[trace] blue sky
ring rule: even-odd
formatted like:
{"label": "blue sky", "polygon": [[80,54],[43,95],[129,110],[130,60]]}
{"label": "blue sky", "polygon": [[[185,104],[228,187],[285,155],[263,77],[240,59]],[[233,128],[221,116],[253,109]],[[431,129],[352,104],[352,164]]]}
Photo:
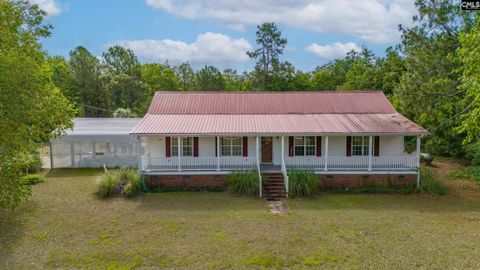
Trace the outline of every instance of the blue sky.
{"label": "blue sky", "polygon": [[29,0],[46,10],[48,14],[46,21],[54,26],[52,37],[42,41],[46,50],[53,55],[68,56],[69,51],[79,45],[84,46],[96,56],[100,56],[107,47],[116,44],[133,49],[142,62],[163,62],[167,60],[174,65],[187,60],[196,67],[211,64],[221,68],[231,67],[240,70],[250,69],[255,63],[246,56],[245,51],[256,47],[255,40],[256,25],[265,21],[275,21],[289,42],[282,58],[293,63],[297,68],[308,71],[335,58],[343,56],[345,52],[352,49],[358,50],[365,45],[379,55],[383,55],[386,48],[398,43],[400,36],[397,29],[398,24],[409,25],[415,10],[412,0],[267,0],[263,1],[241,0],[206,0],[202,1],[186,0],[124,0],[120,1],[106,0]]}

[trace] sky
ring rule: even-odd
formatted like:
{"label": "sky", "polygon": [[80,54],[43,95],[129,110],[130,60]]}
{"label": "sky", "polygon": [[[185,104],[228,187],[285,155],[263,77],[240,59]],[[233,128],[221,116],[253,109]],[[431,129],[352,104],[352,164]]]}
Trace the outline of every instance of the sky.
{"label": "sky", "polygon": [[336,58],[342,58],[349,50],[359,50],[363,47],[370,48],[377,56],[384,56],[386,47],[397,45],[400,40],[398,25],[409,26],[416,12],[413,0],[216,0],[38,0],[29,0],[47,12],[46,22],[53,25],[52,36],[41,41],[50,55],[60,55],[68,58],[68,53],[79,45],[86,47],[93,55],[100,57],[109,46],[119,45],[133,50],[142,63],[163,63],[167,61],[174,66],[187,61],[197,68],[207,65],[213,65],[222,69],[233,68],[241,71],[251,69],[256,62],[248,58],[246,52],[257,47],[255,33],[257,24],[274,21],[282,32],[282,36],[288,39],[288,44],[281,58],[294,64],[298,69],[309,71]]}

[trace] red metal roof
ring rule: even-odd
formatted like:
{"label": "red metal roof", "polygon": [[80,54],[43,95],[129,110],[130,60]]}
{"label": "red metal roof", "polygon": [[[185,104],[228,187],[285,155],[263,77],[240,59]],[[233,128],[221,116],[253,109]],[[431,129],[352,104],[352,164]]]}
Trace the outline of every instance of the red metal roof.
{"label": "red metal roof", "polygon": [[140,122],[130,133],[135,134],[191,134],[199,135],[222,134],[327,134],[344,133],[399,134],[427,134],[426,130],[404,117],[396,111],[382,92],[367,92],[209,92],[156,92],[148,112]]}
{"label": "red metal roof", "polygon": [[332,92],[180,92],[156,92],[149,109],[148,114],[297,114],[348,113],[393,113],[396,111],[382,92],[374,91],[360,92],[356,91]]}
{"label": "red metal roof", "polygon": [[426,134],[427,131],[404,117],[398,113],[391,114],[308,114],[302,115],[298,114],[270,115],[159,115],[147,114],[144,118],[131,132],[131,134],[193,134],[197,135],[218,134],[274,134],[331,133],[389,133],[412,134]]}

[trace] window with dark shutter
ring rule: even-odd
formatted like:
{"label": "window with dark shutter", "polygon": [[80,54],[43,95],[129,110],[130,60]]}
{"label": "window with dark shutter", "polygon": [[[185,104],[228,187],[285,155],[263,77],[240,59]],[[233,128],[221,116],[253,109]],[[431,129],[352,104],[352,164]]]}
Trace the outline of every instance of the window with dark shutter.
{"label": "window with dark shutter", "polygon": [[246,137],[243,137],[243,155],[244,157],[248,157],[248,137],[244,136]]}
{"label": "window with dark shutter", "polygon": [[379,156],[380,142],[380,138],[379,136],[375,136],[374,139],[374,156]]}
{"label": "window with dark shutter", "polygon": [[171,157],[171,147],[170,149],[171,145],[170,142],[171,138],[170,137],[166,137],[165,140],[166,158],[167,157]]}
{"label": "window with dark shutter", "polygon": [[199,155],[199,153],[198,148],[199,150],[198,143],[198,137],[194,137],[193,140],[193,153],[194,157],[198,157]]}
{"label": "window with dark shutter", "polygon": [[346,139],[346,156],[351,156],[352,152],[351,154],[352,142],[352,138],[351,136],[347,136]]}

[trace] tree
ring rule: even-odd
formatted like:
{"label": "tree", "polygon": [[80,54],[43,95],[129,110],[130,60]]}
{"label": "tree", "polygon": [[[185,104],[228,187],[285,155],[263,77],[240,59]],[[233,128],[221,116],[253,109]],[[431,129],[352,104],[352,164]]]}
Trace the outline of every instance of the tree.
{"label": "tree", "polygon": [[141,115],[145,113],[148,105],[146,103],[151,98],[148,94],[148,85],[141,81],[129,75],[124,73],[118,74],[110,74],[102,77],[102,81],[104,81],[104,85],[103,88],[108,92],[111,97],[111,108],[131,108],[134,113]]}
{"label": "tree", "polygon": [[0,137],[0,208],[14,209],[20,203],[29,197],[30,187],[22,182],[21,177],[24,173],[22,170],[38,147],[37,143],[49,141],[53,137],[62,134],[65,128],[72,126],[72,118],[75,112],[66,99],[55,86],[52,79],[52,72],[38,39],[49,37],[51,27],[42,23],[46,13],[27,1],[18,1],[0,0],[0,20],[2,27],[0,27]]}
{"label": "tree", "polygon": [[195,76],[195,80],[196,90],[211,91],[221,91],[225,90],[225,80],[222,74],[216,67],[212,66],[204,66],[203,68],[196,72]]}
{"label": "tree", "polygon": [[460,134],[466,134],[464,143],[475,143],[479,145],[476,149],[476,151],[480,150],[480,17],[477,13],[475,25],[472,28],[465,31],[460,35],[459,39],[461,46],[458,50],[458,55],[462,64],[460,69],[461,75],[461,82],[460,89],[465,91],[465,98],[463,104],[466,109],[461,115],[461,122],[457,130]]}
{"label": "tree", "polygon": [[179,78],[180,82],[180,90],[184,91],[188,91],[193,90],[194,86],[195,74],[192,68],[188,62],[184,63],[183,63],[176,68],[175,70],[178,78]]}
{"label": "tree", "polygon": [[109,47],[107,51],[102,54],[103,59],[105,62],[105,67],[108,72],[112,72],[115,74],[127,74],[134,77],[140,77],[140,63],[138,59],[132,50],[123,48],[123,47],[117,45],[112,47]]}
{"label": "tree", "polygon": [[258,69],[262,76],[262,88],[263,90],[267,89],[268,79],[273,66],[279,64],[279,56],[283,54],[283,51],[287,43],[287,39],[281,37],[281,31],[278,30],[276,25],[272,22],[268,23],[264,23],[257,26],[257,30],[256,35],[257,36],[256,43],[261,46],[253,51],[246,52],[249,57],[257,60],[256,69]]}
{"label": "tree", "polygon": [[345,81],[339,88],[343,90],[353,90],[380,89],[381,85],[381,79],[379,76],[378,58],[373,54],[373,52],[365,48],[364,48],[358,56],[354,58],[352,65],[345,75],[346,79]]}
{"label": "tree", "polygon": [[151,89],[150,93],[152,96],[155,91],[170,90],[170,91],[179,89],[181,83],[174,70],[170,66],[153,63],[149,64],[145,64],[141,66],[141,75],[142,81],[149,85],[150,89]]}
{"label": "tree", "polygon": [[115,118],[128,118],[137,117],[139,116],[135,113],[129,108],[119,108],[114,111],[113,116]]}
{"label": "tree", "polygon": [[431,134],[426,140],[426,149],[436,154],[459,156],[463,154],[462,141],[465,135],[454,132],[454,128],[460,125],[459,115],[466,111],[463,102],[466,90],[459,89],[460,81],[458,70],[460,66],[459,60],[451,55],[460,48],[459,33],[463,30],[471,29],[473,13],[461,11],[458,2],[451,0],[447,1],[417,0],[416,5],[420,15],[414,17],[414,26],[407,29],[402,29],[402,53],[405,57],[405,71],[402,75],[399,83],[394,89],[394,99],[398,110],[409,118],[428,129]]}
{"label": "tree", "polygon": [[73,90],[78,96],[78,107],[83,108],[83,115],[88,117],[109,116],[109,98],[107,93],[101,84],[100,77],[101,74],[100,69],[100,65],[98,59],[89,52],[86,48],[79,46],[70,52],[69,66],[73,77]]}

